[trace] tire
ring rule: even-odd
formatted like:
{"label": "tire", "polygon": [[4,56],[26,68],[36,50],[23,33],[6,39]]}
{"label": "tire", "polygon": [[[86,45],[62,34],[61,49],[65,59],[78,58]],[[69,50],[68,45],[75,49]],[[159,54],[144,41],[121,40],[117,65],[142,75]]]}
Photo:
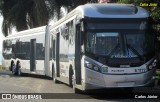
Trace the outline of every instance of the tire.
{"label": "tire", "polygon": [[13,65],[11,67],[13,75],[16,75],[16,66],[14,62]]}
{"label": "tire", "polygon": [[20,62],[17,66],[17,75],[20,76],[22,75],[21,68]]}

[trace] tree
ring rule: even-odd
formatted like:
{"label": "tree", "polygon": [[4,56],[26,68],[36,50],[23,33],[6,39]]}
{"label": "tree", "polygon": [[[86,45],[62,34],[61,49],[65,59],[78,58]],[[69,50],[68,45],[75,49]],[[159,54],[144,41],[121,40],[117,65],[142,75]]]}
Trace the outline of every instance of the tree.
{"label": "tree", "polygon": [[[99,1],[97,0],[0,0],[0,12],[4,19],[3,21],[2,30],[4,35],[6,36],[10,33],[12,28],[14,27],[18,30],[17,31],[25,30],[31,28],[47,25],[50,19],[54,17],[57,17],[57,19],[60,19],[60,9],[63,5],[64,6],[70,11],[77,7],[77,6],[82,5],[88,3],[96,3]],[[158,15],[160,11],[159,7],[149,8],[145,7],[151,12],[151,15],[156,23],[160,21],[159,15]],[[108,0],[112,2],[129,3],[133,3],[137,5],[139,5],[139,3],[145,1],[143,2],[152,1],[150,0],[112,0]],[[153,3],[155,1],[159,3],[160,1],[152,0]],[[156,26],[156,29],[159,29],[159,26]]]}
{"label": "tree", "polygon": [[68,0],[0,0],[0,12],[4,19],[3,22],[2,27],[2,31],[5,36],[7,36],[11,31],[14,26],[17,30],[18,31],[26,30],[27,29],[41,26],[49,24],[48,23],[49,19],[53,17],[56,10],[58,13],[56,14],[59,14],[59,8],[63,5],[67,5],[69,4]]}
{"label": "tree", "polygon": [[155,35],[160,38],[160,14],[159,16],[160,12],[160,8],[159,4],[160,6],[160,1],[158,0],[116,0],[116,2],[121,3],[133,4],[139,6],[140,6],[140,3],[146,3],[148,4],[152,3],[156,3],[158,5],[156,6],[144,6],[143,8],[147,9],[149,11],[150,15],[151,19],[152,17],[152,21],[151,24],[152,22],[152,27],[154,30]]}
{"label": "tree", "polygon": [[13,27],[14,27],[19,31],[25,30],[31,28],[42,26],[48,24],[50,18],[57,17],[59,20],[60,16],[60,10],[61,6],[66,6],[69,10],[69,11],[75,8],[76,6],[84,4],[88,2],[95,2],[95,0],[0,0],[0,12],[4,19],[3,22],[2,27],[2,31],[5,36],[6,36],[11,32]]}

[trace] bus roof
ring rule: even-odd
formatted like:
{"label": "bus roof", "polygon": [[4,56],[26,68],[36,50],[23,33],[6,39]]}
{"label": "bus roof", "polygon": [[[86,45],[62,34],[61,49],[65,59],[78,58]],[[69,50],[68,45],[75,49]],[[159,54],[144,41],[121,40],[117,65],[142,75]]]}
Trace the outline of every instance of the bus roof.
{"label": "bus roof", "polygon": [[100,18],[144,18],[149,17],[149,13],[144,9],[141,7],[135,6],[131,4],[119,4],[109,3],[105,3],[99,4],[101,3],[97,3],[93,4],[88,4],[82,5],[76,8],[75,10],[79,10],[82,14],[83,17],[87,17]]}
{"label": "bus roof", "polygon": [[45,32],[45,30],[46,26],[41,26],[43,27],[39,27],[31,29],[18,32],[17,31],[14,35],[14,33],[10,35],[7,36],[6,39],[14,37],[19,37],[27,35],[31,35],[43,32]]}
{"label": "bus roof", "polygon": [[78,15],[82,18],[88,17],[91,18],[145,18],[149,17],[149,15],[148,11],[141,7],[135,6],[131,4],[123,4],[107,3],[91,3],[93,4],[89,4],[81,5],[76,8],[70,12],[65,16],[58,21],[56,22],[52,25],[51,24],[51,28],[56,28],[62,24],[63,22],[67,22],[71,20],[71,19],[76,17]]}

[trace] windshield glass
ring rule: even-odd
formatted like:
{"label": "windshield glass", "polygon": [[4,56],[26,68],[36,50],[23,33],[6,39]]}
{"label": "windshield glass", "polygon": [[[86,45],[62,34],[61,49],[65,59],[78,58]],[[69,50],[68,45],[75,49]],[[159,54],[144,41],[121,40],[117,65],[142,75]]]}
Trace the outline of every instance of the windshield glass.
{"label": "windshield glass", "polygon": [[88,32],[87,35],[87,40],[86,51],[96,55],[106,56],[112,58],[116,58],[133,57],[137,57],[144,54],[144,35],[143,33],[134,32],[130,33],[112,32]]}
{"label": "windshield glass", "polygon": [[140,65],[154,57],[154,39],[153,34],[149,31],[148,27],[149,27],[146,19],[102,19],[104,20],[92,18],[94,19],[86,19],[85,28],[86,28],[85,39],[85,51],[86,55],[105,64],[112,66],[118,66],[122,64],[136,66]]}
{"label": "windshield glass", "polygon": [[96,21],[86,23],[86,30],[87,28],[86,37],[86,52],[89,53],[96,55],[105,56],[109,57],[110,58],[124,58],[137,57],[141,58],[147,54],[151,53],[152,50],[153,52],[153,35],[149,33],[148,28],[148,24],[146,20],[134,19],[130,19],[126,20],[122,19],[123,20],[118,19],[110,20],[107,19],[107,22],[105,19],[104,22],[96,20]]}

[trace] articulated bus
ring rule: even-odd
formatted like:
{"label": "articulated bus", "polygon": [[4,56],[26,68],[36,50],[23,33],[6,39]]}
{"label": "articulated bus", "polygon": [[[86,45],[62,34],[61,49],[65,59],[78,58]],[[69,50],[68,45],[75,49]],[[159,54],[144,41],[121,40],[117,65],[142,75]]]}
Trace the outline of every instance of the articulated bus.
{"label": "articulated bus", "polygon": [[87,4],[79,6],[76,8],[54,24],[42,27],[19,32],[16,34],[7,36],[3,42],[3,55],[5,59],[5,67],[12,72],[17,75],[21,75],[23,73],[32,73],[44,75],[51,77],[56,84],[59,81],[69,84],[71,86],[73,86],[74,92],[97,89],[110,88],[130,88],[144,86],[149,86],[153,85],[155,81],[156,61],[154,49],[154,38],[153,34],[150,29],[149,18],[149,13],[144,9],[140,7],[128,4]]}

